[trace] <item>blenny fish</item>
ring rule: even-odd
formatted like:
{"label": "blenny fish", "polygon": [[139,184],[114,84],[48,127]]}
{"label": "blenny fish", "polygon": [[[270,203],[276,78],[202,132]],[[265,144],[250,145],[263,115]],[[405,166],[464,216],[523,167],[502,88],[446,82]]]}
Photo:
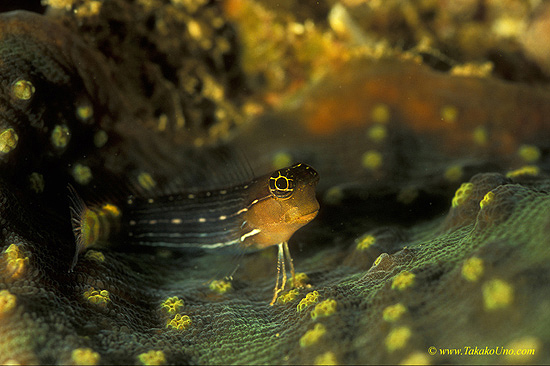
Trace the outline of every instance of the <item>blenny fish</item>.
{"label": "blenny fish", "polygon": [[260,250],[274,245],[278,245],[277,276],[272,305],[280,292],[284,290],[287,279],[285,264],[287,260],[293,279],[296,275],[287,242],[297,230],[314,219],[320,207],[315,195],[315,189],[319,179],[318,173],[308,165],[300,163],[254,179],[248,182],[223,189],[164,195],[150,198],[129,196],[122,208],[109,204],[88,207],[71,187],[71,218],[76,241],[76,250],[71,269],[76,265],[79,254],[88,248],[107,245],[114,242],[120,242],[126,245],[140,245],[179,249],[187,248],[212,249],[235,247],[241,250]]}

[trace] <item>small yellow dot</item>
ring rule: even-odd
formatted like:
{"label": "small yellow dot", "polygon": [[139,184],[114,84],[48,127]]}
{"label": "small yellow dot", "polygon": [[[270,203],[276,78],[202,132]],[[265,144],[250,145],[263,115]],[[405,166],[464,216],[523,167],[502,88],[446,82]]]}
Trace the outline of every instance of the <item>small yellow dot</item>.
{"label": "small yellow dot", "polygon": [[454,106],[450,105],[446,105],[441,108],[440,113],[441,119],[446,122],[451,123],[452,123],[456,122],[459,113],[458,109]]}
{"label": "small yellow dot", "polygon": [[56,148],[63,148],[67,146],[69,142],[71,135],[69,128],[65,125],[56,125],[53,130],[51,135],[50,138],[52,145]]}
{"label": "small yellow dot", "polygon": [[32,97],[35,92],[35,88],[34,86],[30,81],[26,80],[17,80],[12,86],[12,93],[15,98],[22,100],[28,100]]}
{"label": "small yellow dot", "polygon": [[408,271],[403,271],[394,278],[391,287],[392,289],[403,290],[410,287],[414,284],[415,280],[415,274]]}
{"label": "small yellow dot", "polygon": [[471,194],[474,187],[473,183],[463,183],[457,190],[452,200],[452,207],[457,207],[464,203],[466,200],[470,195]]}
{"label": "small yellow dot", "polygon": [[397,304],[385,307],[383,311],[383,319],[388,322],[394,322],[401,318],[401,316],[407,312],[407,310],[405,306],[401,303],[397,303]]}
{"label": "small yellow dot", "polygon": [[519,148],[518,152],[519,156],[525,161],[529,163],[532,163],[537,161],[540,157],[541,153],[538,147],[531,145],[523,145]]}
{"label": "small yellow dot", "polygon": [[365,152],[362,157],[362,166],[367,169],[372,170],[376,170],[382,166],[383,161],[383,157],[381,153],[377,151],[373,150],[372,150]]}
{"label": "small yellow dot", "polygon": [[361,237],[357,240],[357,243],[356,250],[362,251],[367,249],[376,242],[376,238],[373,236],[369,234],[368,234]]}
{"label": "small yellow dot", "polygon": [[96,352],[89,348],[77,348],[72,351],[71,355],[71,359],[73,364],[80,365],[96,365],[99,363],[100,357],[99,353]]}
{"label": "small yellow dot", "polygon": [[386,349],[390,352],[404,348],[407,344],[412,334],[410,328],[404,326],[392,330],[387,336],[385,341]]}
{"label": "small yellow dot", "polygon": [[484,264],[482,259],[477,257],[472,257],[467,259],[464,263],[462,267],[462,276],[467,280],[471,282],[477,281],[482,275],[484,271]]}
{"label": "small yellow dot", "polygon": [[7,128],[0,133],[0,153],[8,153],[13,150],[17,146],[19,138],[18,134],[17,134],[13,128]]}
{"label": "small yellow dot", "polygon": [[152,350],[145,353],[142,353],[138,355],[138,359],[141,364],[149,366],[158,365],[162,365],[166,364],[166,358],[164,352],[159,350]]}
{"label": "small yellow dot", "polygon": [[316,324],[315,324],[314,328],[309,330],[301,337],[299,342],[301,347],[303,348],[308,347],[318,342],[318,341],[326,332],[326,328],[322,324],[318,323]]}
{"label": "small yellow dot", "polygon": [[369,138],[370,139],[375,142],[379,143],[383,141],[384,141],[387,136],[387,129],[385,126],[381,125],[375,125],[369,129],[367,134]]}
{"label": "small yellow dot", "polygon": [[375,105],[371,113],[372,120],[376,123],[387,123],[389,120],[391,115],[389,107],[385,104],[381,103]]}
{"label": "small yellow dot", "polygon": [[487,310],[494,310],[498,309],[505,308],[512,303],[514,295],[513,287],[505,281],[498,279],[494,279],[484,283],[482,287],[483,296],[485,308]]}
{"label": "small yellow dot", "polygon": [[458,165],[453,165],[446,169],[446,170],[444,174],[446,180],[450,182],[455,182],[460,181],[464,173],[462,166]]}
{"label": "small yellow dot", "polygon": [[93,178],[92,173],[90,168],[84,165],[80,164],[76,164],[72,170],[72,174],[76,182],[81,183],[79,184],[85,185],[89,183],[92,179]]}

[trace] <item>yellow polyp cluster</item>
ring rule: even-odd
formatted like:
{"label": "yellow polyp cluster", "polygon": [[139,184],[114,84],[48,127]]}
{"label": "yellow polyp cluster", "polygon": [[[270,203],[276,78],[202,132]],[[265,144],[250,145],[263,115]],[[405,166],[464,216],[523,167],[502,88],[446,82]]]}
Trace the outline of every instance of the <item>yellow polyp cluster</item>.
{"label": "yellow polyp cluster", "polygon": [[28,267],[29,257],[24,255],[22,251],[18,246],[14,244],[10,244],[4,252],[2,257],[5,264],[5,277],[12,279],[17,279],[21,277]]}
{"label": "yellow polyp cluster", "polygon": [[219,294],[223,294],[231,290],[232,286],[231,282],[223,280],[214,280],[210,282],[209,286],[210,290],[215,292]]}
{"label": "yellow polyp cluster", "polygon": [[273,169],[281,169],[291,165],[293,162],[293,158],[291,154],[287,152],[278,152],[273,156],[272,161],[272,165]]}
{"label": "yellow polyp cluster", "polygon": [[370,235],[365,235],[361,237],[360,237],[357,242],[356,250],[361,251],[363,251],[367,249],[373,244],[376,242],[376,238],[374,236]]}
{"label": "yellow polyp cluster", "polygon": [[18,143],[19,137],[18,135],[13,128],[8,128],[0,132],[0,153],[8,153],[14,149],[15,149]]}
{"label": "yellow polyp cluster", "polygon": [[109,292],[106,290],[100,290],[102,291],[97,290],[92,287],[90,289],[86,291],[83,295],[85,299],[94,304],[104,307],[111,301]]}
{"label": "yellow polyp cluster", "polygon": [[531,145],[521,145],[518,151],[518,155],[525,161],[529,163],[531,163],[535,162],[540,159],[541,153],[539,148],[535,146]]}
{"label": "yellow polyp cluster", "polygon": [[299,288],[308,286],[307,285],[308,280],[309,282],[309,278],[306,273],[302,272],[298,272],[297,274],[296,272],[294,277],[291,277],[290,282],[293,283],[294,287]]}
{"label": "yellow polyp cluster", "polygon": [[42,174],[35,172],[34,172],[29,175],[29,186],[32,191],[36,193],[42,193],[44,189],[45,185],[44,178]]}
{"label": "yellow polyp cluster", "polygon": [[441,108],[440,113],[441,120],[448,123],[453,123],[457,121],[459,113],[458,109],[454,106],[450,105],[446,105]]}
{"label": "yellow polyp cluster", "polygon": [[484,197],[480,202],[480,208],[482,209],[488,205],[494,199],[495,195],[492,191],[487,192]]}
{"label": "yellow polyp cluster", "polygon": [[383,311],[383,319],[388,322],[394,322],[400,319],[402,315],[406,313],[407,312],[407,308],[401,303],[397,303],[397,304],[385,307]]}
{"label": "yellow polyp cluster", "polygon": [[389,108],[386,104],[380,103],[374,106],[371,113],[371,117],[374,123],[387,123],[391,117],[391,113]]}
{"label": "yellow polyp cluster", "polygon": [[370,151],[365,152],[362,157],[362,166],[367,169],[370,170],[375,170],[379,169],[382,165],[383,161],[383,157],[381,153],[377,151],[373,150],[368,150]]}
{"label": "yellow polyp cluster", "polygon": [[386,139],[387,135],[387,129],[385,126],[381,125],[375,125],[369,129],[367,135],[369,139],[373,141],[378,143],[382,142]]}
{"label": "yellow polyp cluster", "polygon": [[68,145],[71,135],[69,128],[65,125],[56,125],[53,130],[50,137],[51,142],[54,147],[60,149],[64,148]]}
{"label": "yellow polyp cluster", "polygon": [[505,308],[509,306],[513,302],[514,292],[513,287],[505,281],[498,279],[494,279],[483,283],[482,290],[484,302],[484,306],[486,310],[493,310]]}
{"label": "yellow polyp cluster", "polygon": [[311,316],[314,320],[319,317],[327,317],[333,315],[336,311],[337,304],[336,300],[332,299],[328,299],[321,302],[315,306],[314,310],[311,311]]}
{"label": "yellow polyp cluster", "polygon": [[316,357],[315,360],[314,364],[317,365],[337,365],[338,363],[336,356],[333,352],[329,351],[326,352]]}
{"label": "yellow polyp cluster", "polygon": [[506,177],[511,178],[513,178],[521,176],[527,176],[525,175],[531,176],[535,176],[539,175],[540,171],[540,168],[536,166],[532,165],[527,165],[518,169],[511,171],[506,174]]}
{"label": "yellow polyp cluster", "polygon": [[392,289],[396,289],[401,291],[410,287],[414,284],[415,280],[415,274],[412,273],[408,271],[403,271],[394,278],[391,287]]}
{"label": "yellow polyp cluster", "polygon": [[409,327],[403,326],[394,329],[389,333],[385,340],[386,348],[388,352],[392,352],[404,348],[407,344],[412,334],[412,332]]}
{"label": "yellow polyp cluster", "polygon": [[108,133],[103,130],[98,130],[94,135],[94,146],[98,147],[96,148],[100,148],[102,147],[107,143],[108,139]]}
{"label": "yellow polyp cluster", "polygon": [[142,172],[138,175],[137,179],[138,183],[142,188],[146,190],[150,190],[154,188],[157,184],[153,177],[148,173],[146,172]]}
{"label": "yellow polyp cluster", "polygon": [[87,259],[99,262],[103,262],[105,261],[105,257],[103,253],[99,251],[93,250],[89,250],[85,253],[84,257]]}
{"label": "yellow polyp cluster", "polygon": [[17,80],[12,86],[11,90],[12,94],[16,99],[23,100],[28,100],[32,97],[35,92],[35,88],[34,86],[30,81],[26,80]]}
{"label": "yellow polyp cluster", "polygon": [[474,186],[473,183],[463,183],[457,190],[452,200],[452,207],[457,207],[464,203],[467,198],[469,197],[472,192]]}
{"label": "yellow polyp cluster", "polygon": [[277,299],[277,303],[280,304],[285,304],[292,301],[296,299],[299,294],[299,292],[297,289],[293,289],[281,294]]}
{"label": "yellow polyp cluster", "polygon": [[179,310],[184,305],[184,301],[183,300],[178,298],[179,297],[171,297],[167,299],[161,304],[161,309],[169,314],[176,314]]}
{"label": "yellow polyp cluster", "polygon": [[462,177],[464,173],[463,169],[461,165],[453,165],[449,167],[445,171],[444,175],[445,179],[450,182],[455,182],[459,181]]}
{"label": "yellow polyp cluster", "polygon": [[0,318],[2,318],[7,315],[15,308],[16,304],[16,296],[11,293],[7,290],[0,290]]}
{"label": "yellow polyp cluster", "polygon": [[139,354],[137,358],[138,358],[139,362],[144,365],[162,365],[166,364],[166,358],[164,352],[159,350],[152,350],[147,352]]}
{"label": "yellow polyp cluster", "polygon": [[473,134],[473,140],[476,144],[480,146],[484,146],[487,144],[488,140],[488,135],[487,130],[484,126],[479,126],[474,129]]}
{"label": "yellow polyp cluster", "polygon": [[484,264],[482,259],[477,257],[471,257],[465,261],[462,267],[462,276],[467,280],[471,282],[475,282],[483,275],[484,269]]}
{"label": "yellow polyp cluster", "polygon": [[309,293],[308,293],[305,298],[302,299],[297,306],[297,311],[300,312],[304,310],[309,307],[309,306],[318,302],[319,297],[319,293],[317,291],[313,291]]}
{"label": "yellow polyp cluster", "polygon": [[83,121],[87,121],[89,119],[93,116],[93,107],[87,102],[79,105],[76,109],[76,115],[79,119]]}
{"label": "yellow polyp cluster", "polygon": [[181,331],[186,330],[191,324],[191,320],[189,316],[187,315],[176,314],[173,319],[172,319],[167,323],[166,327],[169,328],[175,329]]}
{"label": "yellow polyp cluster", "polygon": [[77,164],[73,167],[72,174],[76,182],[80,184],[85,185],[87,184],[92,180],[93,176],[90,168],[84,165],[80,164]]}
{"label": "yellow polyp cluster", "polygon": [[71,354],[71,359],[73,364],[78,365],[97,365],[100,360],[100,355],[96,352],[89,348],[78,348],[73,350]]}
{"label": "yellow polyp cluster", "polygon": [[427,352],[418,351],[414,351],[399,363],[401,365],[430,365],[431,363],[429,357],[426,353]]}
{"label": "yellow polyp cluster", "polygon": [[319,339],[326,333],[326,329],[324,325],[323,325],[319,323],[315,324],[314,328],[309,330],[300,338],[299,342],[301,347],[303,348],[308,347],[318,342]]}

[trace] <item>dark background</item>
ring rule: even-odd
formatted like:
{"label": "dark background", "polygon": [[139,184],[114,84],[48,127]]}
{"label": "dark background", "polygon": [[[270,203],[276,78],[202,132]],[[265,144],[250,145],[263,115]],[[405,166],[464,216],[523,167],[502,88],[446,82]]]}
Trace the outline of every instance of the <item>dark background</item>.
{"label": "dark background", "polygon": [[45,7],[41,5],[41,0],[0,0],[0,12],[4,12],[13,10],[22,9],[28,10],[36,12],[43,13],[45,8]]}

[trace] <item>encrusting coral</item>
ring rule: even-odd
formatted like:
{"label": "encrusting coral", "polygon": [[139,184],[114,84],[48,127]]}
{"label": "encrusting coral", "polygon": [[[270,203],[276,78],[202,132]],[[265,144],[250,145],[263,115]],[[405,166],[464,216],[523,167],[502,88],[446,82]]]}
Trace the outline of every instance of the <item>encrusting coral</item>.
{"label": "encrusting coral", "polygon": [[[345,0],[306,5],[283,0],[279,10],[266,1],[106,0],[48,0],[46,15],[19,12],[0,15],[0,363],[133,364],[209,364],[494,363],[549,362],[550,321],[548,284],[550,280],[548,143],[550,94],[544,74],[547,67],[532,45],[534,34],[545,26],[535,2],[464,1],[461,8],[451,2],[375,1]],[[290,239],[297,274],[271,307],[275,253],[269,249],[247,255],[136,248],[113,245],[87,250],[69,272],[76,249],[70,214],[69,183],[88,202],[96,202],[111,213],[130,194],[147,194],[221,184],[241,175],[241,163],[229,164],[230,173],[215,170],[221,164],[208,153],[221,146],[238,147],[258,174],[303,160],[320,171],[320,215]],[[493,54],[499,48],[508,58],[501,60]],[[444,56],[449,44],[458,46]]]}

